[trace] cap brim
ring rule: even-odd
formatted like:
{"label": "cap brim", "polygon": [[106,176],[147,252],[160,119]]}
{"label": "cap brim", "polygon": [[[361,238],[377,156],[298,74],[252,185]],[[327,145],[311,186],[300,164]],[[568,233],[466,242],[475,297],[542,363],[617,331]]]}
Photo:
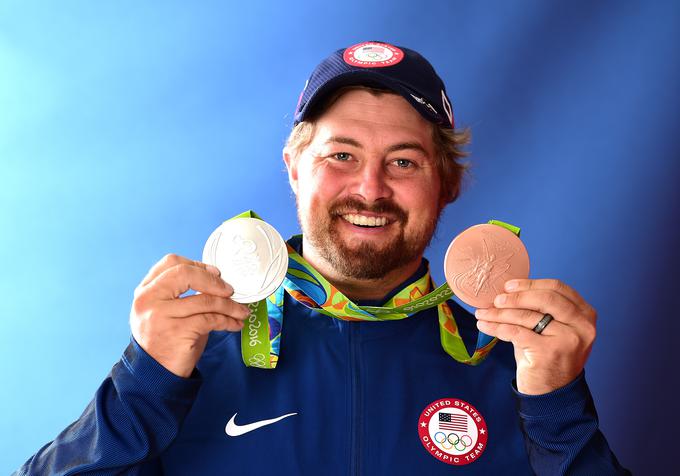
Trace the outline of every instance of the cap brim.
{"label": "cap brim", "polygon": [[360,86],[376,87],[381,89],[385,88],[403,96],[427,121],[435,123],[443,123],[442,118],[433,112],[414,98],[419,92],[410,89],[402,83],[372,70],[353,70],[338,75],[323,84],[315,91],[307,102],[300,111],[297,122],[303,121],[331,94],[335,91],[343,87],[350,86]]}

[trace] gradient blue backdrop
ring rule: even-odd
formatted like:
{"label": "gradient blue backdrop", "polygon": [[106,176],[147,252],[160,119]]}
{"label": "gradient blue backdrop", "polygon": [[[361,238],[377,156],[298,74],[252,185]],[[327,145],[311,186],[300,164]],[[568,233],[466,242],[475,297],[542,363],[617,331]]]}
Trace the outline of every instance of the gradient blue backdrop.
{"label": "gradient blue backdrop", "polygon": [[680,2],[569,1],[267,2],[242,2],[60,2],[0,1],[0,290],[0,382],[0,474],[10,472],[78,416],[129,340],[128,317],[133,290],[152,264],[170,251],[199,260],[205,239],[223,219],[252,207],[287,236],[298,231],[293,204],[280,155],[300,89],[313,66],[332,50],[372,38],[418,49],[431,60],[447,84],[458,124],[472,127],[472,176],[461,199],[447,210],[429,254],[441,283],[440,264],[449,240],[462,229],[493,217],[521,225],[532,260],[532,277],[557,277],[576,287],[599,311],[599,335],[586,370],[598,406],[603,430],[622,463],[640,474],[659,474],[673,465],[678,416],[675,389],[678,383],[673,347],[678,330],[679,196]]}

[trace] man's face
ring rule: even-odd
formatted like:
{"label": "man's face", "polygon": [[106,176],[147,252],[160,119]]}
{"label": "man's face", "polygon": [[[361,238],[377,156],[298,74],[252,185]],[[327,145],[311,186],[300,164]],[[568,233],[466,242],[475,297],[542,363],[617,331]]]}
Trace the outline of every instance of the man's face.
{"label": "man's face", "polygon": [[395,94],[374,95],[364,90],[351,90],[340,97],[319,119],[311,143],[295,157],[285,156],[291,183],[297,199],[298,215],[307,246],[312,245],[315,253],[329,263],[343,276],[356,279],[379,279],[388,272],[419,261],[434,232],[441,209],[439,176],[435,163],[431,125],[403,98]]}

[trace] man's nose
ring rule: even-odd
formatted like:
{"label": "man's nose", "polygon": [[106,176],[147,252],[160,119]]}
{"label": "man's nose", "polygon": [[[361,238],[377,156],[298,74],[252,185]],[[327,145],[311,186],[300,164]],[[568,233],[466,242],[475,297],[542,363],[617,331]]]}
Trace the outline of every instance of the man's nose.
{"label": "man's nose", "polygon": [[361,196],[365,201],[371,203],[386,198],[392,197],[392,189],[390,183],[390,178],[384,168],[382,163],[366,163],[361,169],[356,179],[355,188],[352,192]]}

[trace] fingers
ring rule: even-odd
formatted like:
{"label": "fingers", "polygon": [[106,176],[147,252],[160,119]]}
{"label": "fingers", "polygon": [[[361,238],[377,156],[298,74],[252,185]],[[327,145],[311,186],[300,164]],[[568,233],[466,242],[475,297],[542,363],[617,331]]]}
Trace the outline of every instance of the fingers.
{"label": "fingers", "polygon": [[574,305],[585,311],[589,311],[593,308],[584,300],[582,296],[571,287],[559,280],[555,279],[514,279],[505,282],[505,290],[509,292],[514,292],[535,290],[552,291],[562,295],[574,303]]}
{"label": "fingers", "polygon": [[169,300],[177,298],[190,289],[203,293],[227,298],[233,295],[233,287],[220,278],[217,274],[209,271],[205,267],[197,266],[194,264],[184,263],[180,263],[164,270],[145,287],[157,299]]}
{"label": "fingers", "polygon": [[199,335],[205,335],[212,331],[228,331],[232,332],[241,330],[243,328],[245,321],[241,318],[236,318],[217,313],[203,313],[189,316],[181,320],[181,324],[194,329]]}
{"label": "fingers", "polygon": [[[130,324],[134,338],[155,360],[175,375],[186,377],[190,375],[203,352],[210,331],[238,331],[243,328],[245,320],[250,313],[248,308],[230,299],[234,291],[232,286],[222,280],[217,268],[170,253],[155,264],[135,291],[130,316]],[[180,297],[191,289],[201,293],[190,296]]]}
{"label": "fingers", "polygon": [[218,314],[240,320],[244,320],[249,316],[250,312],[249,308],[244,305],[227,298],[208,294],[198,294],[169,301],[164,301],[159,304],[159,311],[167,316],[178,318],[185,318],[193,315],[208,314]]}
{"label": "fingers", "polygon": [[[478,320],[476,325],[480,331],[504,341],[510,342],[516,347],[523,349],[540,346],[544,339],[553,337],[548,335],[538,334],[527,328],[519,325],[507,324],[502,323]],[[546,330],[555,323],[553,322],[546,328]]]}
{"label": "fingers", "polygon": [[172,267],[182,264],[194,266],[210,271],[211,273],[219,275],[219,271],[216,267],[197,261],[192,260],[175,254],[171,253],[166,255],[153,266],[142,281],[140,286],[145,286],[155,279],[166,270]]}
{"label": "fingers", "polygon": [[[493,308],[476,310],[477,328],[482,332],[513,344],[517,363],[517,387],[520,392],[535,395],[547,393],[565,385],[581,372],[589,354],[596,334],[595,328],[596,314],[593,308],[574,290],[560,281],[551,279],[532,280],[528,279],[514,279],[505,283],[505,293],[496,296]],[[545,314],[551,314],[554,318],[543,330],[540,335],[532,330]]]}
{"label": "fingers", "polygon": [[523,309],[535,311],[543,315],[547,313],[551,314],[557,319],[565,323],[570,324],[579,318],[581,311],[575,303],[560,293],[550,290],[533,290],[520,291],[497,295],[494,301],[494,306],[498,308]]}
{"label": "fingers", "polygon": [[[475,311],[475,316],[479,321],[483,321],[490,324],[503,324],[520,326],[533,331],[533,329],[543,317],[544,314],[526,309],[497,309],[491,308],[489,309],[479,309]],[[554,319],[541,333],[542,336],[546,336],[557,335],[563,331],[564,324]]]}

